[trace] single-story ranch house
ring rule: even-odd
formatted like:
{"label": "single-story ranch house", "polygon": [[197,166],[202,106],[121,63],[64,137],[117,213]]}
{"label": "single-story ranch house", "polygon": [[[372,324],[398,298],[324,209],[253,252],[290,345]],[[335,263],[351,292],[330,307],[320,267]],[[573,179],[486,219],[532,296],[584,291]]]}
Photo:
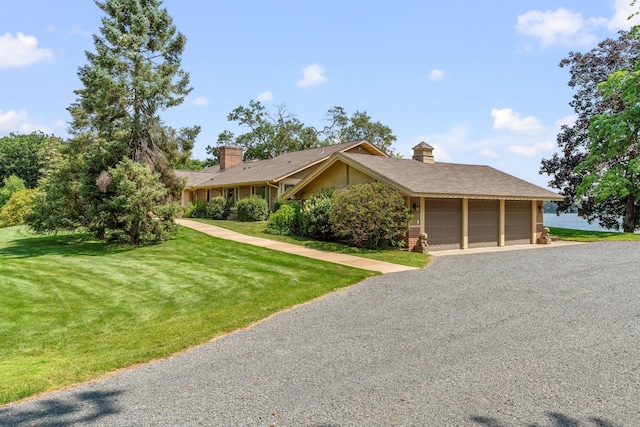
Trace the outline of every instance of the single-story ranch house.
{"label": "single-story ranch house", "polygon": [[233,205],[240,199],[255,195],[265,197],[271,208],[276,197],[304,201],[321,189],[330,187],[341,189],[351,185],[375,181],[386,183],[404,196],[413,214],[408,231],[408,248],[413,248],[422,232],[428,235],[429,250],[499,246],[528,243],[535,244],[543,229],[543,200],[564,200],[560,195],[487,166],[435,162],[432,147],[423,141],[414,148],[413,159],[402,159],[390,157],[367,141],[362,140],[283,154],[273,159],[242,162],[242,147],[226,146],[220,148],[220,165],[200,171],[175,171],[187,180],[181,203],[205,201],[217,196],[224,196]]}

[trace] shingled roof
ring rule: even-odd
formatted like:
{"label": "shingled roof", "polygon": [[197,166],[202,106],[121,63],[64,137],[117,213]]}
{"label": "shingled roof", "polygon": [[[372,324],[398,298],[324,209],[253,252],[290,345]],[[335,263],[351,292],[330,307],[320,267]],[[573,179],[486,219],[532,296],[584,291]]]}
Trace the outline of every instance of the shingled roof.
{"label": "shingled roof", "polygon": [[220,187],[235,185],[246,185],[258,183],[279,181],[319,163],[325,160],[335,153],[342,152],[358,147],[376,156],[370,157],[385,156],[385,154],[365,140],[359,140],[344,143],[287,153],[271,159],[255,161],[248,161],[228,168],[222,171],[218,168],[202,171],[197,175],[189,171],[176,171],[177,176],[187,176],[187,188]]}
{"label": "shingled roof", "polygon": [[[337,161],[341,161],[360,170],[376,179],[386,183],[406,194],[417,197],[452,197],[485,198],[533,200],[563,200],[563,197],[553,192],[488,166],[450,163],[424,163],[414,160],[372,156],[348,153],[336,153],[322,168],[315,171],[301,182],[303,186],[324,170]],[[291,190],[292,193],[298,191],[298,187]]]}

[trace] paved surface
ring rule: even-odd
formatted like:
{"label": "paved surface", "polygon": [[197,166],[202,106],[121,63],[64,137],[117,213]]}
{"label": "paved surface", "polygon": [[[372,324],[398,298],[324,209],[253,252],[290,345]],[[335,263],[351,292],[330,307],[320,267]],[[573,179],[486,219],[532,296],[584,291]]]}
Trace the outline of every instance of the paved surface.
{"label": "paved surface", "polygon": [[181,225],[210,235],[216,237],[267,248],[293,254],[358,268],[385,273],[413,270],[417,268],[360,257],[318,250],[304,247],[304,246],[280,242],[268,239],[249,236],[220,227],[195,221],[183,219],[179,219],[175,221]]}
{"label": "paved surface", "polygon": [[197,426],[489,426],[614,427],[640,425],[640,244],[619,242],[554,247],[542,250],[473,254],[435,258],[427,269],[381,275],[279,315],[179,356],[124,372],[116,376],[22,404],[0,408],[0,426]]}

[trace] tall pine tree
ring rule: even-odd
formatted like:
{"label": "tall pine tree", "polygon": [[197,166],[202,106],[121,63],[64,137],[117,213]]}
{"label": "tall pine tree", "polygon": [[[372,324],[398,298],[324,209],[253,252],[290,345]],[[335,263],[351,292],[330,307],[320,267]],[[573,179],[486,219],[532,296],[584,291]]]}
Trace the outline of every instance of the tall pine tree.
{"label": "tall pine tree", "polygon": [[[132,215],[130,206],[125,213],[114,200],[120,197],[131,197],[121,194],[127,187],[114,184],[112,175],[121,173],[116,168],[127,167],[128,179],[135,181],[139,168],[132,168],[125,161],[131,160],[149,169],[145,176],[160,180],[166,191],[155,191],[155,198],[139,208],[147,210],[140,215],[144,221],[162,221],[168,229],[174,225],[173,216],[165,213],[176,211],[162,206],[169,200],[180,196],[182,185],[168,163],[178,156],[176,149],[190,150],[199,131],[199,126],[177,130],[165,126],[160,116],[161,111],[180,105],[192,90],[189,84],[189,74],[181,69],[181,57],[187,40],[175,27],[169,14],[159,0],[95,0],[96,5],[105,13],[99,35],[94,35],[95,52],[86,52],[87,64],[79,68],[78,75],[84,88],[74,91],[78,98],[68,108],[72,118],[70,129],[73,138],[66,149],[67,157],[78,159],[81,164],[77,170],[78,191],[73,197],[80,197],[81,203],[68,204],[84,212],[71,212],[79,225],[86,226],[100,238],[127,236],[131,244],[139,244],[141,240],[159,240],[159,235],[142,235],[135,230],[155,230],[159,227],[133,227],[123,231],[123,216]],[[65,181],[51,176],[48,183]],[[41,199],[37,204],[47,207],[47,200]],[[56,227],[48,222],[48,231]],[[60,173],[65,173],[69,168],[61,168]],[[56,189],[51,188],[51,193],[56,194]]]}

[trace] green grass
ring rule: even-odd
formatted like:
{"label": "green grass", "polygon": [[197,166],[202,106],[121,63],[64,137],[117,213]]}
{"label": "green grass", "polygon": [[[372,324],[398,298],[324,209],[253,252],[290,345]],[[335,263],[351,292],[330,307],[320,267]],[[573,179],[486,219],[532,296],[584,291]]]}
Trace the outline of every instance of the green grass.
{"label": "green grass", "polygon": [[611,232],[587,231],[550,227],[550,233],[552,236],[556,236],[563,240],[569,240],[583,242],[606,241],[640,241],[640,234],[629,233]]}
{"label": "green grass", "polygon": [[183,227],[175,238],[160,245],[138,248],[116,247],[79,235],[36,237],[22,227],[9,227],[0,230],[0,404],[98,377],[109,371],[166,356],[206,341],[213,337],[241,328],[281,310],[313,299],[337,289],[356,283],[375,273],[217,239]]}
{"label": "green grass", "polygon": [[192,220],[211,224],[247,235],[259,237],[304,246],[309,248],[352,255],[402,265],[420,268],[424,267],[430,263],[430,256],[420,253],[398,250],[373,250],[358,248],[335,242],[325,242],[297,236],[286,236],[274,235],[265,233],[266,222],[244,222],[225,220],[215,220],[193,219]]}

